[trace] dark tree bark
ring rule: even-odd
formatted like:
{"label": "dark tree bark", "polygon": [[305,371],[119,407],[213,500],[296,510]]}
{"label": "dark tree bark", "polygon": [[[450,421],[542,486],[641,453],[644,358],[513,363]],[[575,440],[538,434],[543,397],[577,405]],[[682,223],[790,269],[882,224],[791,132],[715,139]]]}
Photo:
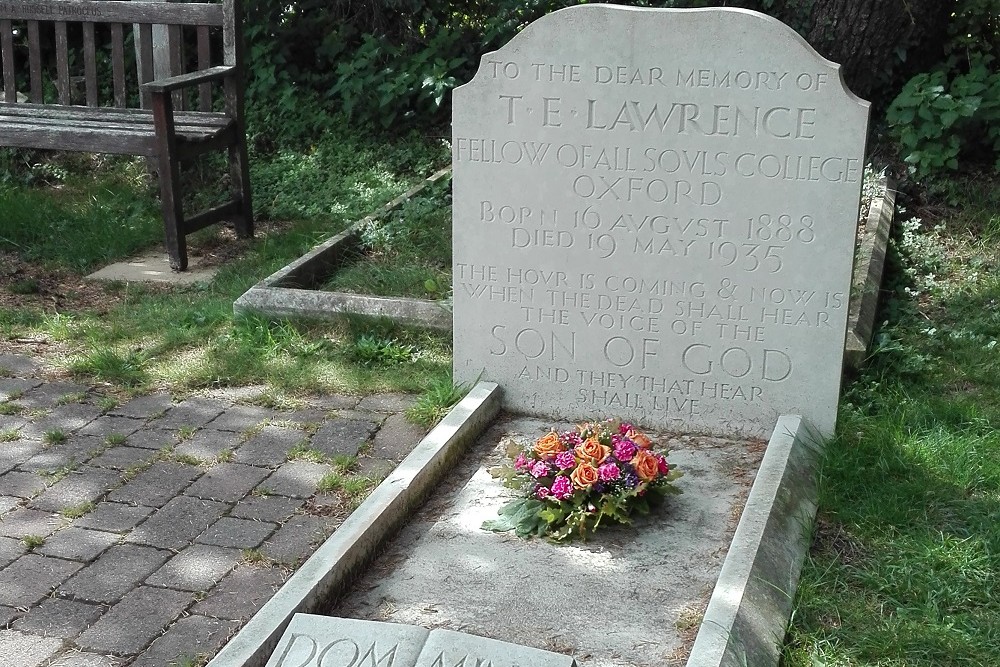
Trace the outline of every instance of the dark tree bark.
{"label": "dark tree bark", "polygon": [[820,54],[843,65],[846,82],[854,93],[873,102],[877,108],[886,105],[910,77],[929,68],[941,60],[950,16],[956,4],[948,0],[779,0],[769,12],[800,32]]}

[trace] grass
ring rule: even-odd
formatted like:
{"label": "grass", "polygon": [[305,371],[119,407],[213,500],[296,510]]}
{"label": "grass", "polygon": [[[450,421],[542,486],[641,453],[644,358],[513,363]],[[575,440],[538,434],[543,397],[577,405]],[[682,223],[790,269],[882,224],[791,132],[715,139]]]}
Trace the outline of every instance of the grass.
{"label": "grass", "polygon": [[443,179],[433,184],[389,214],[364,226],[360,235],[360,248],[346,260],[342,266],[319,287],[323,290],[405,297],[438,299],[446,296],[451,287],[451,202],[450,179]]}
{"label": "grass", "polygon": [[65,507],[58,512],[64,517],[72,520],[82,517],[91,512],[96,508],[93,502],[88,501],[76,505]]}
{"label": "grass", "polygon": [[42,438],[43,442],[50,445],[57,444],[64,442],[68,439],[68,437],[65,432],[59,429],[52,429],[44,432]]}
{"label": "grass", "polygon": [[823,469],[818,528],[801,580],[783,663],[787,667],[823,665],[940,666],[1000,665],[1000,429],[1000,193],[991,183],[955,182],[953,191],[961,206],[938,219],[906,223],[894,241],[892,294],[884,308],[884,324],[864,370],[846,386],[837,439],[830,445]]}
{"label": "grass", "polygon": [[45,544],[45,538],[37,535],[26,535],[21,540],[28,552],[31,552]]}
{"label": "grass", "polygon": [[16,440],[20,437],[20,431],[15,428],[10,428],[6,429],[0,430],[0,442],[10,442]]}
{"label": "grass", "polygon": [[[392,139],[368,138],[349,130],[327,133],[311,147],[253,155],[251,172],[261,232],[242,258],[228,261],[211,283],[167,288],[128,283],[106,285],[105,313],[87,310],[51,312],[45,306],[0,310],[0,338],[30,338],[48,341],[54,367],[72,373],[80,382],[105,382],[118,399],[159,389],[179,392],[227,386],[267,385],[267,394],[289,398],[316,392],[365,393],[384,391],[418,391],[435,379],[446,379],[450,372],[450,337],[371,320],[353,320],[336,324],[304,321],[271,321],[256,317],[233,317],[232,302],[250,286],[411,186],[448,160],[444,146],[414,136]],[[44,242],[52,232],[36,235],[0,240],[0,248],[31,258],[41,257],[62,270],[82,271],[104,262],[106,254],[88,251],[84,242],[74,258]],[[31,198],[32,207],[45,212],[69,198],[70,178],[61,186],[29,187],[8,181],[0,183],[5,196]],[[355,353],[358,341],[366,337],[393,342],[410,354],[406,363],[359,365]],[[127,181],[129,166],[112,161],[87,175],[94,183]],[[115,237],[122,212],[104,216],[100,236]],[[129,198],[154,202],[142,182],[134,185]],[[72,224],[81,228],[98,223],[82,216]],[[107,188],[98,185],[87,195],[100,199]],[[156,217],[157,233],[142,245],[156,245],[160,233]],[[4,404],[0,409],[15,413],[17,406]],[[126,253],[115,250],[115,259]]]}

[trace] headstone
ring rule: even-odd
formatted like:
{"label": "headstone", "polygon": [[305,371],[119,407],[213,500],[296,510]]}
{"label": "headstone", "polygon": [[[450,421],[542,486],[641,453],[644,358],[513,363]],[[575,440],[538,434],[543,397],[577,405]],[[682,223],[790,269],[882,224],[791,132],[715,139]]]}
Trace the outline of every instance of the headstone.
{"label": "headstone", "polygon": [[733,9],[674,10],[582,5],[555,12],[534,22],[500,50],[484,56],[473,81],[455,90],[453,103],[454,365],[456,381],[491,380],[502,385],[507,407],[530,414],[569,419],[615,416],[648,426],[714,433],[767,436],[781,413],[805,415],[823,435],[833,434],[837,411],[869,105],[847,91],[834,64],[821,57],[789,27],[760,13]]}
{"label": "headstone", "polygon": [[401,624],[304,614],[295,614],[265,667],[358,667],[362,666],[407,667],[450,667],[457,665],[488,667],[575,667],[575,662],[571,657],[542,650],[442,629],[432,630]]}

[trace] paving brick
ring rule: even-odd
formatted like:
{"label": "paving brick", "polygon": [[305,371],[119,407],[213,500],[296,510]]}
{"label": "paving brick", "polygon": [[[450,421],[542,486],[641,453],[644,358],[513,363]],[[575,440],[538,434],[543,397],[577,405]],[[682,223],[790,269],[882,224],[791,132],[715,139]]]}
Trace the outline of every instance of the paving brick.
{"label": "paving brick", "polygon": [[301,409],[282,413],[275,416],[275,422],[286,424],[290,427],[295,428],[299,428],[309,425],[318,425],[328,420],[330,416],[328,412],[319,408],[308,407]]}
{"label": "paving brick", "polygon": [[57,598],[50,598],[45,600],[38,606],[31,609],[13,624],[13,629],[48,637],[57,637],[65,639],[73,639],[101,616],[105,608],[98,605]]}
{"label": "paving brick", "polygon": [[19,431],[28,423],[29,419],[19,415],[0,415],[0,431]]}
{"label": "paving brick", "polygon": [[176,446],[174,452],[179,455],[191,456],[203,462],[214,462],[225,452],[234,450],[239,444],[237,436],[232,432],[209,429],[201,429],[192,436],[186,439]]}
{"label": "paving brick", "polygon": [[169,552],[139,545],[127,544],[111,547],[95,561],[80,571],[60,588],[59,593],[82,601],[109,603],[115,602],[157,570],[171,556]]}
{"label": "paving brick", "polygon": [[121,436],[128,436],[134,433],[144,426],[146,420],[142,419],[111,415],[103,415],[96,418],[85,426],[80,429],[79,433],[83,435],[90,435],[107,439],[106,438],[114,433]]}
{"label": "paving brick", "polygon": [[174,556],[145,581],[146,585],[158,586],[191,591],[207,591],[236,566],[242,555],[240,550],[201,544],[197,544],[184,549]]}
{"label": "paving brick", "polygon": [[161,507],[176,496],[193,481],[202,474],[202,470],[195,466],[172,462],[157,462],[108,496],[108,500],[146,505],[153,507]]}
{"label": "paving brick", "polygon": [[319,517],[307,515],[300,515],[291,518],[262,545],[261,550],[264,555],[278,562],[290,565],[296,564],[312,553],[315,549],[334,529],[333,521],[326,517]]}
{"label": "paving brick", "polygon": [[47,638],[23,633],[13,630],[0,630],[0,656],[3,656],[3,667],[38,667],[59,651],[62,646],[62,640],[55,638]]}
{"label": "paving brick", "polygon": [[0,570],[0,604],[17,607],[28,607],[40,601],[82,567],[80,563],[45,557],[34,554],[25,554],[2,570]]}
{"label": "paving brick", "polygon": [[25,499],[34,497],[45,490],[46,486],[46,480],[41,476],[33,472],[23,472],[14,470],[7,472],[0,476],[0,494]]}
{"label": "paving brick", "polygon": [[41,370],[41,364],[35,359],[29,356],[25,355],[5,353],[0,355],[0,370],[18,377],[30,377]]}
{"label": "paving brick", "polygon": [[207,428],[218,430],[241,433],[247,430],[275,417],[276,411],[271,409],[255,406],[245,406],[239,405],[228,409],[219,416],[207,424]]}
{"label": "paving brick", "polygon": [[17,507],[22,501],[22,499],[17,497],[0,495],[0,521],[2,521],[2,516]]}
{"label": "paving brick", "polygon": [[201,477],[185,490],[184,494],[201,498],[229,502],[234,502],[241,499],[270,474],[271,470],[246,465],[229,463],[219,463],[212,467]]}
{"label": "paving brick", "polygon": [[44,537],[55,531],[61,523],[61,518],[50,513],[26,508],[19,508],[5,515],[0,523],[0,536],[11,537],[20,539],[28,535],[34,535]]}
{"label": "paving brick", "polygon": [[307,438],[301,430],[274,426],[267,426],[236,449],[234,460],[241,463],[273,467],[279,466],[287,460],[288,451]]}
{"label": "paving brick", "polygon": [[119,541],[120,536],[113,533],[79,528],[72,526],[57,531],[47,538],[44,545],[35,550],[41,554],[70,560],[85,561],[91,561],[108,548]]}
{"label": "paving brick", "polygon": [[24,612],[20,610],[12,607],[0,606],[0,629],[6,628],[17,618]]}
{"label": "paving brick", "polygon": [[31,424],[25,426],[23,430],[25,437],[37,439],[42,439],[46,432],[57,431],[67,434],[77,432],[102,414],[101,409],[92,405],[77,403],[56,406],[44,417]]}
{"label": "paving brick", "polygon": [[121,667],[124,663],[115,657],[104,655],[80,651],[75,649],[71,649],[56,657],[48,667]]}
{"label": "paving brick", "polygon": [[388,417],[375,436],[372,456],[398,462],[402,461],[422,439],[428,430],[407,420],[404,414],[395,414]]}
{"label": "paving brick", "polygon": [[5,402],[11,400],[15,400],[27,391],[42,384],[36,380],[17,378],[0,377],[0,402]]}
{"label": "paving brick", "polygon": [[252,617],[274,594],[282,585],[287,575],[281,568],[262,568],[245,565],[240,565],[211,590],[208,596],[193,607],[192,612],[221,618],[245,621]]}
{"label": "paving brick", "polygon": [[358,405],[358,409],[375,411],[380,412],[403,412],[413,405],[418,398],[414,395],[402,393],[383,393],[369,396],[363,398]]}
{"label": "paving brick", "polygon": [[175,550],[183,548],[226,512],[229,508],[228,504],[182,496],[178,496],[169,502],[131,532],[126,539],[129,542],[151,545],[156,547]]}
{"label": "paving brick", "polygon": [[278,528],[278,524],[228,517],[222,517],[205,531],[196,541],[205,544],[242,549],[249,549],[258,547],[266,538]]}
{"label": "paving brick", "polygon": [[320,427],[310,440],[310,447],[321,452],[329,457],[340,456],[356,456],[361,448],[365,445],[377,427],[376,422],[350,419],[338,419],[326,423]]}
{"label": "paving brick", "polygon": [[51,511],[60,511],[66,508],[77,507],[85,503],[91,503],[97,500],[106,493],[108,488],[119,485],[121,478],[121,472],[87,466],[83,466],[72,471],[29,503],[30,508]]}
{"label": "paving brick", "polygon": [[162,418],[156,420],[155,424],[156,428],[163,430],[179,429],[187,427],[200,428],[217,417],[231,405],[227,402],[194,396],[172,406]]}
{"label": "paving brick", "polygon": [[21,469],[33,471],[54,471],[75,466],[84,463],[100,453],[106,446],[103,439],[92,436],[73,435],[63,442],[50,445],[20,465]]}
{"label": "paving brick", "polygon": [[144,427],[127,438],[126,444],[130,446],[152,450],[161,450],[168,447],[173,447],[180,441],[176,433],[177,432],[160,430],[154,428]]}
{"label": "paving brick", "polygon": [[43,448],[41,442],[22,439],[13,441],[0,443],[0,473],[5,472],[27,461],[41,452]]}
{"label": "paving brick", "polygon": [[20,540],[6,537],[0,537],[0,568],[4,567],[15,560],[26,552],[26,548]]}
{"label": "paving brick", "polygon": [[124,446],[115,446],[107,449],[101,454],[87,462],[92,466],[123,471],[133,467],[146,464],[159,454],[155,450]]}
{"label": "paving brick", "polygon": [[26,392],[18,401],[20,403],[31,409],[47,408],[57,406],[65,397],[89,392],[90,387],[73,383],[53,382],[48,382]]}
{"label": "paving brick", "polygon": [[196,615],[182,618],[175,623],[132,663],[131,667],[172,667],[181,663],[183,658],[209,657],[215,654],[240,625],[236,622]]}
{"label": "paving brick", "polygon": [[352,409],[356,407],[361,399],[361,397],[335,394],[326,394],[326,395],[315,397],[308,399],[310,404],[318,408],[325,410],[331,410]]}
{"label": "paving brick", "polygon": [[357,474],[365,477],[378,484],[387,477],[395,468],[397,464],[395,462],[384,459],[371,457],[360,457],[357,461]]}
{"label": "paving brick", "polygon": [[94,510],[74,522],[74,526],[81,528],[88,528],[119,533],[131,530],[156,509],[150,507],[111,502],[102,502],[97,504]]}
{"label": "paving brick", "polygon": [[192,599],[192,594],[163,588],[141,587],[130,592],[75,641],[79,647],[97,652],[121,654],[136,654],[163,632],[163,628],[180,615]]}
{"label": "paving brick", "polygon": [[116,407],[108,412],[113,415],[136,418],[149,419],[165,413],[174,405],[171,396],[163,392],[135,398],[122,405]]}
{"label": "paving brick", "polygon": [[229,516],[268,522],[283,522],[304,504],[304,499],[283,497],[283,496],[270,495],[265,497],[259,496],[249,496],[239,501],[231,511]]}
{"label": "paving brick", "polygon": [[290,497],[305,498],[314,494],[318,483],[325,475],[334,469],[330,465],[300,461],[292,461],[281,466],[256,488],[267,491],[272,494]]}

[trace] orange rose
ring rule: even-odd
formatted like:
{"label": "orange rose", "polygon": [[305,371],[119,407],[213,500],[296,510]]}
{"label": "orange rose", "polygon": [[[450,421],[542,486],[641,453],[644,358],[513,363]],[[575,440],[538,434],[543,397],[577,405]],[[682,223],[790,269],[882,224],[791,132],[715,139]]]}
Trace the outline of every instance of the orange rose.
{"label": "orange rose", "polygon": [[659,465],[656,457],[651,453],[644,449],[639,449],[631,463],[635,468],[637,475],[644,481],[648,482],[654,480],[658,476],[659,470]]}
{"label": "orange rose", "polygon": [[544,460],[551,460],[557,454],[566,450],[566,448],[560,440],[558,435],[555,431],[551,431],[541,438],[537,440],[534,447],[534,451],[538,457]]}
{"label": "orange rose", "polygon": [[635,445],[641,449],[649,449],[652,445],[650,438],[643,433],[634,429],[627,431],[626,437],[630,439]]}
{"label": "orange rose", "polygon": [[611,454],[611,448],[601,444],[594,436],[586,440],[576,447],[575,450],[579,458],[585,460],[589,460],[595,464],[600,464]]}
{"label": "orange rose", "polygon": [[599,480],[599,472],[591,463],[583,462],[571,473],[570,478],[574,486],[579,489],[588,489]]}

